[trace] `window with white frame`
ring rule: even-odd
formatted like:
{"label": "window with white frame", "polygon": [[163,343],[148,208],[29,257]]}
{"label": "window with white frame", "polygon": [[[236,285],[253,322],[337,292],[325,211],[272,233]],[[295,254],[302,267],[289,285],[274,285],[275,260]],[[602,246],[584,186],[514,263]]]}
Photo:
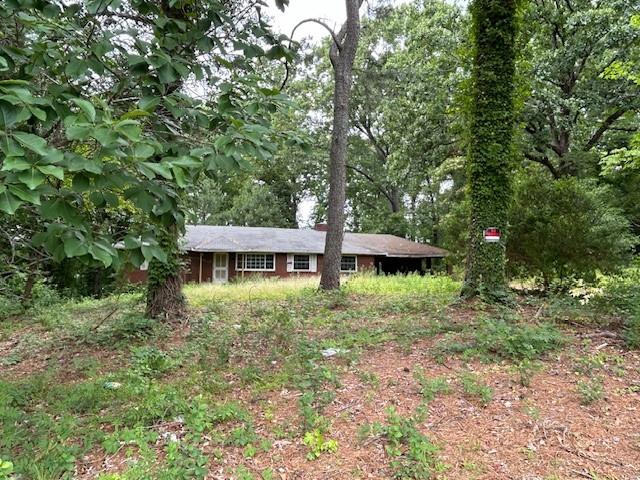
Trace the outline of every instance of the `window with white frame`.
{"label": "window with white frame", "polygon": [[310,255],[293,255],[293,271],[311,271],[311,262]]}
{"label": "window with white frame", "polygon": [[354,255],[343,255],[341,258],[341,266],[340,268],[341,272],[357,272],[357,257]]}
{"label": "window with white frame", "polygon": [[275,254],[250,253],[252,254],[236,254],[236,271],[275,271]]}

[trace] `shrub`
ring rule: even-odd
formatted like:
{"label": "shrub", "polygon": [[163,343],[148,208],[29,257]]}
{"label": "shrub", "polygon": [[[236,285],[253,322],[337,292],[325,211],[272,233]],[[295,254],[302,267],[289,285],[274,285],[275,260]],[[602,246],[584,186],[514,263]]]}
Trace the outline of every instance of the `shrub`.
{"label": "shrub", "polygon": [[626,344],[629,348],[636,349],[640,349],[640,308],[639,310],[626,320],[623,330],[623,338]]}
{"label": "shrub", "polygon": [[636,260],[633,265],[618,274],[600,277],[597,285],[599,294],[594,296],[592,302],[593,306],[605,312],[621,316],[623,320],[623,337],[628,348],[640,348],[640,287],[640,260]]}
{"label": "shrub", "polygon": [[573,178],[567,178],[551,181],[540,175],[533,175],[528,171],[517,179],[514,186],[514,199],[510,215],[510,234],[507,250],[510,266],[513,273],[528,276],[536,276],[543,279],[545,286],[550,284],[553,279],[573,276],[590,280],[595,278],[596,271],[608,271],[620,266],[629,258],[635,239],[629,232],[629,223],[620,209],[613,206],[611,202],[613,196],[607,188],[590,181]]}

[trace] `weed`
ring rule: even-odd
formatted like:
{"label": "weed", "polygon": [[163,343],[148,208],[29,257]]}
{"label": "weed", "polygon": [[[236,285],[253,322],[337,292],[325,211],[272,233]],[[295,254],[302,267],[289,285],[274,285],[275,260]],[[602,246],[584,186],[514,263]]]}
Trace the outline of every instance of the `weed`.
{"label": "weed", "polygon": [[466,395],[472,397],[477,398],[482,406],[485,407],[490,403],[493,398],[494,393],[492,388],[482,382],[478,376],[470,372],[462,374],[460,378],[463,390]]}
{"label": "weed", "polygon": [[542,363],[533,361],[527,358],[525,358],[513,367],[518,376],[518,380],[520,385],[524,387],[530,387],[533,378],[535,374],[539,372],[542,368]]}
{"label": "weed", "polygon": [[535,421],[539,420],[540,416],[540,408],[538,408],[535,404],[528,400],[527,400],[524,405],[523,409],[525,414],[526,414],[530,417]]}
{"label": "weed", "polygon": [[238,480],[255,480],[255,478],[251,472],[245,467],[242,464],[235,469],[235,478]]}
{"label": "weed", "polygon": [[332,439],[326,439],[324,435],[320,429],[315,429],[304,434],[303,443],[310,449],[307,455],[307,459],[312,460],[319,458],[324,453],[335,453],[338,448],[338,444],[336,440]]}
{"label": "weed", "polygon": [[602,352],[597,353],[592,355],[586,355],[578,358],[576,361],[575,372],[590,376],[594,374],[596,371],[604,368],[607,362],[607,357],[606,353]]}
{"label": "weed", "polygon": [[516,359],[536,359],[546,352],[561,347],[564,343],[564,338],[560,331],[553,325],[545,323],[539,325],[521,324],[508,322],[502,319],[485,319],[479,325],[474,335],[474,346],[480,352],[493,354],[503,358]]}
{"label": "weed", "polygon": [[431,378],[427,378],[422,367],[417,367],[413,373],[414,378],[418,383],[420,387],[420,392],[425,401],[428,402],[432,401],[438,394],[450,394],[452,391],[451,387],[445,378],[441,377]]}
{"label": "weed", "polygon": [[133,363],[132,367],[134,373],[144,378],[156,378],[165,373],[173,367],[173,363],[169,356],[164,352],[152,346],[146,346],[142,347],[133,348]]}
{"label": "weed", "polygon": [[167,333],[167,328],[162,323],[155,320],[147,318],[139,313],[128,313],[117,318],[112,322],[106,323],[98,328],[91,327],[83,330],[81,334],[83,341],[90,345],[121,345],[150,339]]}
{"label": "weed", "polygon": [[387,411],[387,425],[373,424],[372,429],[373,433],[380,435],[387,439],[386,452],[392,458],[391,465],[393,472],[393,478],[423,480],[431,479],[434,473],[445,471],[446,465],[438,458],[439,447],[431,442],[428,437],[423,434],[417,429],[416,424],[422,419],[424,412],[420,411],[414,416],[407,418],[400,416],[392,406]]}
{"label": "weed", "polygon": [[231,430],[228,436],[225,441],[226,444],[235,446],[246,447],[251,444],[259,440],[259,439],[252,424],[248,423],[244,423],[239,426]]}
{"label": "weed", "polygon": [[375,373],[366,371],[361,371],[359,374],[360,380],[365,384],[369,385],[374,388],[378,388],[380,383],[379,378]]}
{"label": "weed", "polygon": [[165,459],[166,467],[155,477],[161,480],[187,480],[204,479],[208,471],[208,458],[197,446],[187,442],[168,442],[166,450],[166,455]]}
{"label": "weed", "polygon": [[0,458],[0,479],[2,480],[9,479],[14,470],[13,463],[7,460],[2,460],[4,459]]}
{"label": "weed", "polygon": [[603,398],[604,396],[604,392],[603,381],[601,377],[595,377],[585,381],[579,381],[577,384],[577,391],[580,396],[581,404],[585,405],[589,405]]}

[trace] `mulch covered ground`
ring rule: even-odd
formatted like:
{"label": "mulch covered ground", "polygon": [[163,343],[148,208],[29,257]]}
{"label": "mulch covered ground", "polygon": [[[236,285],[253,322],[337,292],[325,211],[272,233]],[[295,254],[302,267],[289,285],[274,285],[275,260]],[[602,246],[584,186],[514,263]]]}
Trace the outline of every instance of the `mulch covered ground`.
{"label": "mulch covered ground", "polygon": [[[640,356],[609,345],[594,345],[590,350],[624,358],[624,374],[604,371],[605,398],[589,406],[582,406],[576,388],[575,361],[565,352],[547,360],[543,371],[535,375],[530,387],[521,387],[511,366],[504,364],[484,364],[450,359],[441,366],[432,359],[429,352],[439,338],[416,343],[410,353],[392,344],[364,354],[355,370],[341,378],[342,385],[333,403],[323,413],[333,420],[330,436],[339,442],[338,452],[313,461],[306,460],[307,449],[300,440],[275,442],[274,449],[249,460],[243,458],[240,451],[230,451],[217,471],[213,469],[209,478],[228,478],[229,466],[242,464],[258,472],[270,466],[282,480],[305,479],[390,478],[389,461],[384,449],[384,439],[360,439],[358,433],[362,424],[385,421],[387,408],[393,405],[401,415],[410,416],[421,402],[418,386],[411,373],[416,366],[422,366],[427,377],[448,377],[453,388],[453,394],[439,395],[429,405],[429,414],[419,428],[441,447],[441,458],[449,466],[442,478],[459,479],[637,479],[640,475]],[[260,433],[268,436],[275,423],[297,418],[297,392],[283,391],[266,399],[276,411],[275,417],[267,421],[257,412]],[[494,397],[487,407],[481,407],[475,399],[465,397],[458,380],[459,374],[469,370],[475,372],[494,389]],[[361,381],[361,371],[373,372],[379,379],[379,387],[374,387]]]}

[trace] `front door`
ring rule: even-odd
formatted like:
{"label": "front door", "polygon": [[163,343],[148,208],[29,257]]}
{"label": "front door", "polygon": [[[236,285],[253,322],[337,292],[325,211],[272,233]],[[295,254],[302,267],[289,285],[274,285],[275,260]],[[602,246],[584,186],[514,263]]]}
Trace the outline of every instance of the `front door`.
{"label": "front door", "polygon": [[228,253],[215,253],[214,256],[213,283],[226,283],[228,280]]}

